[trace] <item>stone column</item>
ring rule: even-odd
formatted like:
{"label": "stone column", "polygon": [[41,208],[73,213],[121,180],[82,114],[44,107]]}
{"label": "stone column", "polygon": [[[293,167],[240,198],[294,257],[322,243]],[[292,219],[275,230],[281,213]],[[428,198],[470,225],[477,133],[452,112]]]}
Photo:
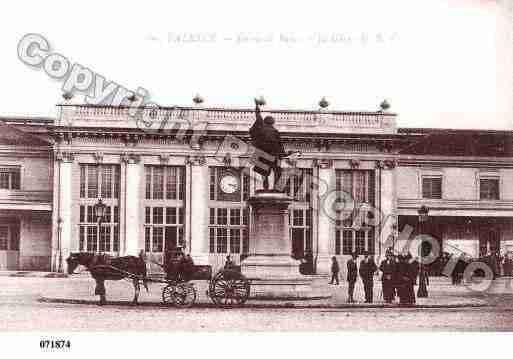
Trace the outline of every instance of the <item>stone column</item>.
{"label": "stone column", "polygon": [[56,262],[54,267],[56,271],[67,273],[67,265],[66,261],[72,249],[72,240],[73,236],[72,221],[72,170],[74,157],[72,153],[66,152],[59,152],[55,155],[58,162],[57,193],[56,206],[57,204],[56,221],[57,228],[56,233],[57,238],[56,245]]}
{"label": "stone column", "polygon": [[206,163],[206,159],[201,156],[196,156],[188,159],[188,169],[189,176],[188,181],[190,185],[189,221],[187,223],[190,229],[190,246],[189,250],[193,259],[196,264],[208,264],[209,242],[208,223],[209,179],[209,169]]}
{"label": "stone column", "polygon": [[124,194],[125,198],[125,251],[124,255],[132,255],[137,256],[143,246],[140,242],[144,234],[142,230],[141,199],[141,190],[144,168],[140,163],[140,156],[133,154],[123,155],[122,161],[126,163],[126,168],[125,172],[126,176],[125,181],[126,185]]}
{"label": "stone column", "polygon": [[329,194],[335,189],[335,171],[331,160],[320,160],[317,162],[318,168],[318,172],[319,188],[318,193],[319,199],[318,222],[318,241],[317,264],[317,274],[326,274],[330,273],[331,263],[331,257],[334,252],[333,247],[335,232],[335,226],[333,218],[332,202],[337,197]]}
{"label": "stone column", "polygon": [[[383,248],[383,246],[391,246],[392,244],[390,240],[391,236],[398,236],[393,226],[397,225],[396,206],[396,194],[395,171],[395,162],[390,160],[386,160],[384,161],[379,161],[377,165],[380,176],[380,196],[381,198],[380,209],[382,216],[382,220],[380,224],[381,231],[375,248],[378,254],[379,247],[381,250],[382,255],[387,248]],[[400,244],[396,243],[395,250],[401,250]]]}

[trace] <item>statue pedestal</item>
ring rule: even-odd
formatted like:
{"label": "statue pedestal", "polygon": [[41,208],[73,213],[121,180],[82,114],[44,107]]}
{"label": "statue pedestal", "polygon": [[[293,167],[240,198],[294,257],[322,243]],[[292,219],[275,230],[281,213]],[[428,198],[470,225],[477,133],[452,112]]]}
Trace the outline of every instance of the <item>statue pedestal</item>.
{"label": "statue pedestal", "polygon": [[263,190],[258,192],[248,201],[252,208],[252,213],[250,247],[250,255],[241,264],[242,273],[251,280],[251,298],[258,299],[318,299],[331,297],[326,290],[314,290],[312,286],[313,278],[309,276],[304,276],[299,273],[299,266],[300,262],[291,258],[291,241],[289,231],[289,207],[292,199],[283,193],[271,190]]}

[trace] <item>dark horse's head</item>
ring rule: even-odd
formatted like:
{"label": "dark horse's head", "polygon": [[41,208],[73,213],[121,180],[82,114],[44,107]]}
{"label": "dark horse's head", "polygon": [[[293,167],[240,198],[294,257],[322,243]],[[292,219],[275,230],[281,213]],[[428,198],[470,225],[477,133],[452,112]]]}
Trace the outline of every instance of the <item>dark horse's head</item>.
{"label": "dark horse's head", "polygon": [[79,265],[89,266],[87,265],[90,264],[92,258],[91,253],[84,253],[80,252],[82,253],[70,253],[70,255],[66,260],[67,264],[68,274],[74,274],[74,272]]}

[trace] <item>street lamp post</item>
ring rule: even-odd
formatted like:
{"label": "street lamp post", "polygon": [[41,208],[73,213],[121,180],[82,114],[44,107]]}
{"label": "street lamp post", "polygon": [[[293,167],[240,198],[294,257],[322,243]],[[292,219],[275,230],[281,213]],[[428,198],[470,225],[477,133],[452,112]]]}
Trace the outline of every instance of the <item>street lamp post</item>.
{"label": "street lamp post", "polygon": [[427,276],[426,270],[424,264],[424,243],[423,239],[425,227],[425,222],[428,220],[429,208],[423,204],[418,211],[419,226],[420,248],[420,260],[419,281],[419,285],[417,293],[417,297],[422,298],[428,298],[427,281],[426,275]]}
{"label": "street lamp post", "polygon": [[98,244],[98,248],[99,250],[100,238],[100,232],[101,224],[103,220],[107,206],[103,203],[101,198],[100,197],[98,201],[94,206],[94,212],[97,219],[97,228]]}

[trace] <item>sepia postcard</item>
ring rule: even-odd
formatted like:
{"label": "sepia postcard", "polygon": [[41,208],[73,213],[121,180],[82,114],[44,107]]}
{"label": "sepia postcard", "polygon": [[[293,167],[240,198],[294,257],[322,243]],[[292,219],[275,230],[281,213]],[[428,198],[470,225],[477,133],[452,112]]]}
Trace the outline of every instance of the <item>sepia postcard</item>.
{"label": "sepia postcard", "polygon": [[[432,358],[426,335],[461,356],[464,349],[477,356],[486,346],[458,348],[454,343],[462,332],[513,332],[513,0],[268,1],[168,2],[39,2],[19,0],[3,8],[0,112],[0,345],[38,354],[66,352],[81,356],[97,354],[131,356],[168,354],[193,357],[332,356],[333,342],[352,356],[379,356],[387,345],[404,346],[399,355]],[[380,334],[404,333],[397,345]]]}

